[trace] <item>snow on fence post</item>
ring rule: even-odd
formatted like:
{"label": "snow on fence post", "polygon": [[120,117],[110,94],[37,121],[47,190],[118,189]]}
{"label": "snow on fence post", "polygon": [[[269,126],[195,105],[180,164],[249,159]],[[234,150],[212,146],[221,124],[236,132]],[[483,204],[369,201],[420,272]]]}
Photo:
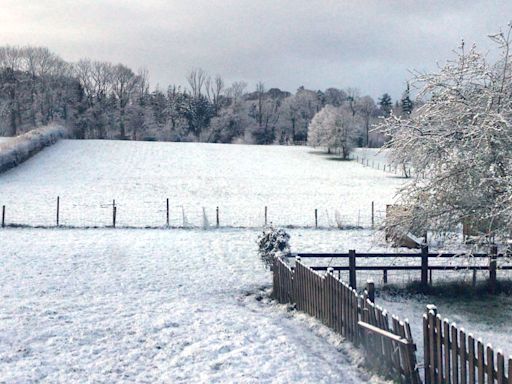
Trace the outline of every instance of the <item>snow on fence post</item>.
{"label": "snow on fence post", "polygon": [[2,208],[2,222],[1,224],[2,228],[5,227],[5,205],[3,205]]}
{"label": "snow on fence post", "polygon": [[56,214],[56,224],[58,228],[59,225],[59,219],[60,203],[60,198],[61,197],[57,196]]}
{"label": "snow on fence post", "polygon": [[496,245],[491,245],[490,249],[489,270],[489,291],[492,295],[496,292],[497,278],[497,256],[498,250]]}
{"label": "snow on fence post", "polygon": [[356,289],[356,251],[354,250],[349,250],[349,283],[351,288]]}

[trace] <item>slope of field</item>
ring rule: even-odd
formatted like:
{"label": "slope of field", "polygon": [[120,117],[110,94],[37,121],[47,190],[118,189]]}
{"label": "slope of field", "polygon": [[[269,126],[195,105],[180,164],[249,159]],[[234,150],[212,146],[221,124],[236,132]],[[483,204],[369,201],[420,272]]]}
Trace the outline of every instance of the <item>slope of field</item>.
{"label": "slope of field", "polygon": [[371,202],[375,200],[376,220],[380,218],[387,204],[392,202],[396,188],[401,184],[402,180],[392,175],[362,166],[353,161],[342,161],[305,147],[228,145],[176,143],[107,141],[83,141],[63,140],[20,166],[0,176],[0,204],[6,205],[8,223],[35,225],[54,225],[56,198],[60,195],[60,224],[74,226],[104,226],[112,224],[112,202],[115,198],[117,209],[117,226],[163,226],[166,222],[166,198],[170,199],[170,226],[202,226],[215,225],[216,217],[215,209],[219,207],[221,226],[260,227],[264,222],[264,207],[268,205],[268,221],[280,225],[315,226],[314,210],[318,208],[318,224],[323,227],[356,225],[370,226]]}
{"label": "slope of field", "polygon": [[[98,229],[84,230],[0,229],[2,249],[0,284],[2,307],[0,314],[0,376],[4,382],[79,382],[198,383],[351,383],[379,381],[356,368],[358,356],[339,338],[317,322],[303,315],[292,315],[284,306],[269,304],[262,289],[271,283],[270,273],[264,269],[256,254],[254,230],[148,230]],[[328,241],[354,246],[354,231],[292,231],[297,248],[315,247],[308,233],[315,232]]]}

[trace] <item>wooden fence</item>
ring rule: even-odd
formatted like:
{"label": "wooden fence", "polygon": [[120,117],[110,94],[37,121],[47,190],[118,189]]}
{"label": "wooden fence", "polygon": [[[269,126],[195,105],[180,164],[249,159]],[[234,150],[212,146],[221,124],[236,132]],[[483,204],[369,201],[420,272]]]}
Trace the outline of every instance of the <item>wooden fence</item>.
{"label": "wooden fence", "polygon": [[[429,259],[455,259],[459,257],[462,261],[461,255],[450,253],[443,254],[435,253],[429,253],[428,247],[423,246],[420,253],[358,253],[354,250],[350,250],[349,253],[298,253],[293,255],[294,257],[322,259],[327,258],[331,260],[342,259],[348,259],[348,266],[312,266],[311,268],[316,271],[326,271],[329,267],[336,271],[349,271],[349,283],[351,287],[357,288],[357,271],[383,271],[383,282],[387,284],[387,277],[388,271],[421,271],[420,279],[423,287],[427,287],[432,280],[432,271],[460,270],[472,270],[474,275],[474,281],[476,278],[475,271],[482,270],[489,271],[489,289],[491,293],[495,292],[497,287],[497,261],[508,256],[504,254],[498,254],[497,246],[491,246],[488,255],[483,253],[467,255],[473,259],[488,259],[488,265],[467,265],[462,264],[458,265],[429,265]],[[388,259],[393,258],[419,259],[418,265],[397,265],[396,263],[392,265],[358,265],[357,259]],[[503,265],[498,268],[501,270],[512,270],[512,265]]]}
{"label": "wooden fence", "polygon": [[415,348],[409,324],[401,321],[395,316],[390,317],[383,309],[375,305],[369,298],[367,292],[363,295],[359,295],[356,290],[335,277],[332,270],[328,270],[326,274],[321,274],[303,264],[298,257],[293,268],[281,259],[276,258],[273,267],[273,297],[281,303],[294,303],[297,309],[305,312],[319,319],[326,325],[352,342],[357,346],[363,347],[366,352],[368,365],[391,377],[397,378],[403,383],[421,383],[416,362]]}
{"label": "wooden fence", "polygon": [[512,384],[512,357],[508,358],[507,371],[505,367],[505,357],[501,351],[495,352],[490,345],[485,346],[481,340],[477,340],[470,334],[450,323],[439,315],[435,306],[428,306],[423,318],[424,354],[424,375],[426,384],[439,384],[443,383],[454,384],[491,384],[495,383],[502,384]]}

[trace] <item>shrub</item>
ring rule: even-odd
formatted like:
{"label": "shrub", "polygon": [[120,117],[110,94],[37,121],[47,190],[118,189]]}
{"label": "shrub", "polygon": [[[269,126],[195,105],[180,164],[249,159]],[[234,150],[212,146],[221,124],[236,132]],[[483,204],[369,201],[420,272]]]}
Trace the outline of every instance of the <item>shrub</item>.
{"label": "shrub", "polygon": [[270,226],[263,229],[263,231],[258,238],[259,254],[266,268],[271,269],[275,257],[284,257],[290,255],[290,248],[289,243],[290,235],[283,229],[277,228],[277,229]]}
{"label": "shrub", "polygon": [[32,156],[44,148],[53,144],[61,138],[67,137],[67,130],[65,127],[57,125],[53,125],[35,129],[12,139],[0,145],[0,173],[18,165]]}

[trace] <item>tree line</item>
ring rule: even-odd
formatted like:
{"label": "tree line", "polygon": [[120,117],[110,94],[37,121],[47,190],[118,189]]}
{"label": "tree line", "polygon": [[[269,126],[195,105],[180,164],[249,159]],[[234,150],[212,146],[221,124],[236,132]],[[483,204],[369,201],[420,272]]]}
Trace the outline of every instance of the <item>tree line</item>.
{"label": "tree line", "polygon": [[403,100],[394,104],[387,93],[376,102],[371,96],[361,96],[357,88],[341,89],[332,87],[322,91],[299,87],[294,94],[274,87],[268,89],[260,81],[252,92],[244,81],[236,81],[228,85],[220,75],[212,76],[202,69],[192,69],[186,78],[187,88],[171,84],[165,91],[159,88],[151,89],[148,70],[135,71],[124,65],[83,59],[75,63],[68,63],[45,47],[0,47],[0,135],[14,136],[53,121],[59,121],[72,128],[76,138],[175,141],[195,141],[221,143],[288,144],[305,143],[308,139],[308,129],[314,117],[327,106],[342,110],[352,117],[350,142],[358,146],[381,146],[385,136],[370,130],[380,117],[389,116],[392,110],[399,115],[414,105],[405,105]]}

